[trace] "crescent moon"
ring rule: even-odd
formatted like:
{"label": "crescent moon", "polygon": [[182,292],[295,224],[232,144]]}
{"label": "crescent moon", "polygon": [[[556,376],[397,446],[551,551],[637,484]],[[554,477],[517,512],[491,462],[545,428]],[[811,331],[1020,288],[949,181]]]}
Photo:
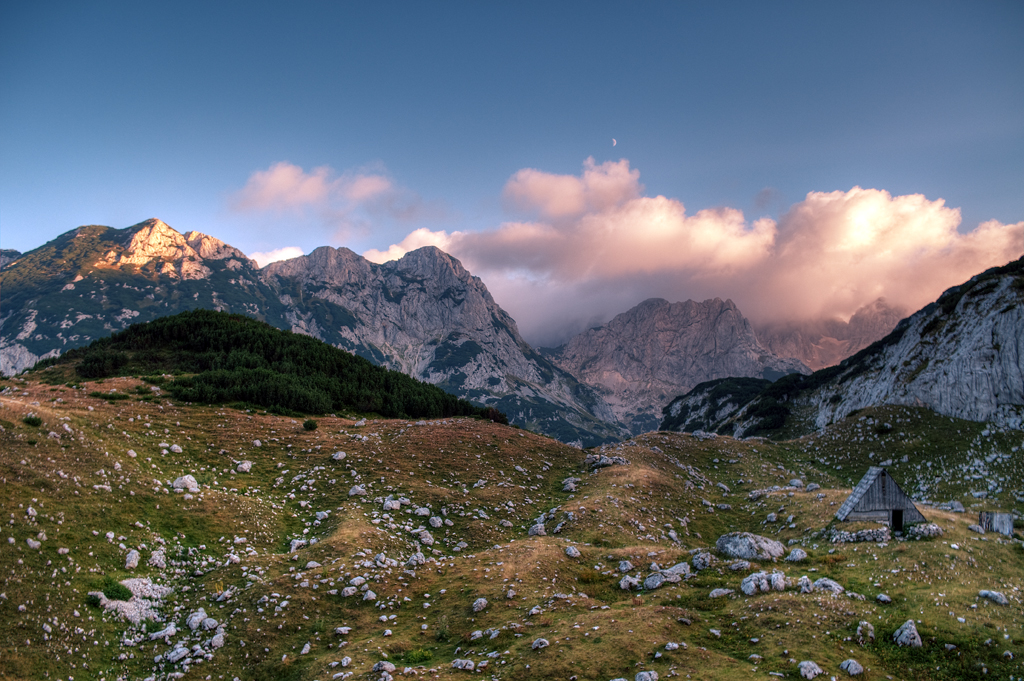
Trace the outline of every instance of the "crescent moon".
{"label": "crescent moon", "polygon": [[617,142],[615,138],[613,138],[613,146],[616,146]]}

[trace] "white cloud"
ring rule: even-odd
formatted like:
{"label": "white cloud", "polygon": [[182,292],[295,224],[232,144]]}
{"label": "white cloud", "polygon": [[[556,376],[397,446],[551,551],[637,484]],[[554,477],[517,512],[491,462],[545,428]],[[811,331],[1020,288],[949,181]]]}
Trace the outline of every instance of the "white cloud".
{"label": "white cloud", "polygon": [[855,187],[848,191],[812,192],[778,219],[748,220],[739,209],[704,209],[690,215],[678,199],[643,196],[638,174],[626,160],[598,165],[588,158],[580,176],[555,175],[532,169],[519,170],[507,183],[504,194],[509,204],[535,214],[536,220],[506,223],[490,230],[451,233],[419,229],[388,249],[367,252],[366,257],[379,263],[425,245],[435,245],[457,257],[488,284],[496,300],[512,314],[529,340],[550,345],[593,323],[603,321],[651,296],[673,300],[731,297],[746,315],[757,321],[799,320],[827,316],[850,317],[858,308],[884,295],[891,304],[913,310],[935,299],[944,290],[989,267],[1020,257],[1024,246],[1024,222],[1006,225],[992,220],[961,234],[959,210],[920,195],[893,196],[884,190]]}
{"label": "white cloud", "polygon": [[261,268],[273,262],[295,258],[304,255],[303,251],[300,247],[290,246],[276,249],[266,252],[258,252],[249,254],[249,257],[257,263]]}

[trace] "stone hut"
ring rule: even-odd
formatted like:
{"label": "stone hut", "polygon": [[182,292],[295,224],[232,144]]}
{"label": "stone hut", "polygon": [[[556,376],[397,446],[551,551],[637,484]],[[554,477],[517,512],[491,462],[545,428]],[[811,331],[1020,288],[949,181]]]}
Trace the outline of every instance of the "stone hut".
{"label": "stone hut", "polygon": [[871,521],[888,522],[893,532],[902,531],[905,525],[925,522],[925,518],[886,470],[880,467],[871,467],[836,513],[836,518],[841,521]]}

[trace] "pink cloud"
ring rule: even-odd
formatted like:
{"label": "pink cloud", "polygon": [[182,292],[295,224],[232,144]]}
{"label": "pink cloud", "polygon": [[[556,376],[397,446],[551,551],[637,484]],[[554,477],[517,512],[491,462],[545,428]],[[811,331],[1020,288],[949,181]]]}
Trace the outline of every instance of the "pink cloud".
{"label": "pink cloud", "polygon": [[231,198],[231,205],[236,210],[244,212],[280,212],[295,209],[311,208],[323,211],[350,210],[358,206],[370,204],[397,191],[389,177],[378,173],[348,172],[339,175],[327,166],[316,167],[308,173],[298,166],[287,162],[277,162],[267,169],[252,173],[245,186]]}
{"label": "pink cloud", "polygon": [[505,187],[505,199],[515,207],[536,213],[538,220],[505,223],[495,228],[474,232],[415,231],[400,243],[367,256],[378,261],[396,258],[420,245],[435,245],[461,259],[473,273],[483,278],[499,303],[511,313],[528,339],[550,345],[595,322],[602,322],[651,296],[670,300],[732,298],[746,315],[759,322],[850,316],[859,308],[883,295],[893,305],[915,310],[934,299],[944,290],[989,267],[1020,257],[1024,246],[1024,222],[1006,225],[992,220],[961,234],[959,210],[920,195],[893,196],[884,190],[855,187],[848,191],[812,192],[778,219],[749,219],[733,208],[705,209],[689,215],[681,201],[663,196],[643,197],[638,173],[625,160],[598,165],[588,158],[580,176],[556,175],[528,168],[515,173]]}
{"label": "pink cloud", "polygon": [[642,187],[639,183],[639,171],[630,169],[628,160],[622,159],[617,162],[606,162],[598,166],[592,157],[584,161],[584,169],[581,176],[557,175],[530,168],[520,170],[509,180],[504,191],[505,200],[512,206],[536,213],[543,218],[556,219],[577,216],[589,211],[606,210],[640,195]]}

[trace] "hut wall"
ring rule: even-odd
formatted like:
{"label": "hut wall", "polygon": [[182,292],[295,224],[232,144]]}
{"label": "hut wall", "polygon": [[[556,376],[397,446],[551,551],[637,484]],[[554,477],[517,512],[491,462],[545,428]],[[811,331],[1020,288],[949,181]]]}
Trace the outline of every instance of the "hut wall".
{"label": "hut wall", "polygon": [[888,475],[879,475],[874,482],[866,491],[848,517],[849,520],[858,519],[867,519],[864,514],[881,514],[881,519],[889,520],[889,511],[893,509],[902,509],[904,513],[904,524],[924,522],[924,517],[917,509],[909,498]]}

